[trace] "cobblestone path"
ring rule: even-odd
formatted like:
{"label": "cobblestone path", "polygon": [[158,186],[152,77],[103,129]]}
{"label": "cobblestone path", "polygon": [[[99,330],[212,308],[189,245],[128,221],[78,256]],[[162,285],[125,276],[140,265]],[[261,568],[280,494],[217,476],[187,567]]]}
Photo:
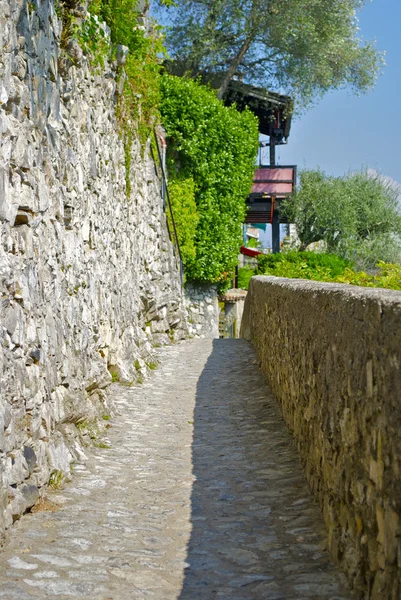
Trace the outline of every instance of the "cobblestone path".
{"label": "cobblestone path", "polygon": [[333,566],[324,546],[324,534],[319,510],[310,498],[292,442],[257,367],[252,348],[243,340],[198,340],[161,350],[161,365],[144,385],[133,388],[113,387],[120,415],[112,419],[108,437],[112,448],[92,449],[86,465],[76,465],[73,482],[49,497],[61,507],[54,512],[40,512],[23,517],[14,527],[8,544],[0,554],[0,598],[27,600],[40,598],[102,600],[154,599],[159,600],[259,599],[263,600],[350,599],[342,576]]}

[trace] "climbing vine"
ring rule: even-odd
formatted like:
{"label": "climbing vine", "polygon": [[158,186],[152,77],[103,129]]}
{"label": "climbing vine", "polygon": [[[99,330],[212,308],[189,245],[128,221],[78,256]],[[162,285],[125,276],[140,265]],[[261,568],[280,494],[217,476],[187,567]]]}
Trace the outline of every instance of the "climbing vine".
{"label": "climbing vine", "polygon": [[[160,103],[160,72],[162,58],[165,54],[161,27],[152,19],[143,17],[137,8],[138,0],[94,0],[89,4],[87,16],[76,17],[78,6],[77,0],[67,0],[58,6],[58,13],[63,22],[62,46],[68,55],[72,40],[76,40],[94,67],[103,67],[106,59],[116,60],[118,52],[123,48],[126,53],[118,68],[119,90],[117,108],[117,116],[125,152],[126,180],[127,195],[130,195],[130,182],[131,150],[134,139],[139,139],[143,151],[153,127],[159,119],[158,107]],[[110,28],[110,38],[105,34],[104,23]]]}
{"label": "climbing vine", "polygon": [[154,21],[149,20],[147,27],[137,8],[137,0],[93,0],[89,7],[89,11],[107,24],[110,28],[113,47],[125,46],[128,50],[124,66],[120,67],[119,74],[124,81],[123,88],[118,100],[117,114],[125,148],[127,179],[127,192],[129,193],[129,179],[131,148],[134,137],[133,132],[137,134],[143,148],[151,130],[158,118],[158,108],[160,101],[160,70],[161,56],[165,54],[161,29]]}

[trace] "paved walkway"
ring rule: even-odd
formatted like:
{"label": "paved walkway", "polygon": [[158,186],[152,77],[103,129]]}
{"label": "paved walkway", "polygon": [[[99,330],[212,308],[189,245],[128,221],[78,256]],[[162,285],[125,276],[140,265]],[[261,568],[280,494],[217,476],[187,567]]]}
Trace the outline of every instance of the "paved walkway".
{"label": "paved walkway", "polygon": [[295,451],[286,428],[258,370],[252,349],[242,340],[197,340],[162,350],[160,367],[144,385],[133,388],[113,386],[120,415],[112,420],[109,437],[111,449],[93,449],[87,464],[76,466],[73,482],[62,491],[51,495],[51,500],[61,507],[54,512],[40,512],[25,516],[15,525],[9,544],[0,554],[0,598],[27,600],[40,598],[102,600],[208,600],[216,599],[239,600],[252,599],[271,600],[350,599],[342,576],[336,571],[323,547],[324,535],[319,511],[310,498]]}

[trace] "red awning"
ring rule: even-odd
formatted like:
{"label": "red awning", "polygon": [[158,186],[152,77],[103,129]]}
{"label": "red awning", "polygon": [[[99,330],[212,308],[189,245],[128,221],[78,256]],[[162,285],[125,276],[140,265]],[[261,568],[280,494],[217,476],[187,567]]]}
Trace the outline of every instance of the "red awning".
{"label": "red awning", "polygon": [[240,250],[240,252],[244,255],[252,257],[256,257],[261,254],[262,254],[260,251],[242,246]]}
{"label": "red awning", "polygon": [[254,181],[251,194],[260,194],[272,196],[273,195],[277,198],[284,198],[293,192],[296,178],[296,166],[271,166],[269,167],[260,167],[255,170]]}

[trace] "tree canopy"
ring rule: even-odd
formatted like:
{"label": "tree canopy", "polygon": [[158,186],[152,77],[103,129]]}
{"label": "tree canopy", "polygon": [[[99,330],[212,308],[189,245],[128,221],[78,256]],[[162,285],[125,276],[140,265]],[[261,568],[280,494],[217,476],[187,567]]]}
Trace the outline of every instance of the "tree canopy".
{"label": "tree canopy", "polygon": [[326,176],[322,171],[317,170],[311,171],[307,170],[300,173],[300,186],[294,195],[285,202],[284,209],[289,221],[296,225],[298,236],[301,242],[301,250],[313,242],[324,241],[328,251],[352,260],[360,267],[372,267],[380,260],[391,262],[399,262],[401,253],[401,216],[398,198],[400,191],[375,173],[366,170],[349,174],[343,177]]}
{"label": "tree canopy", "polygon": [[[240,112],[234,107],[226,107],[209,88],[189,79],[165,75],[162,79],[162,100],[160,108],[162,119],[168,138],[168,150],[167,161],[174,212],[178,217],[177,228],[181,244],[185,241],[184,264],[187,280],[204,282],[222,282],[230,280],[238,260],[238,254],[241,243],[241,227],[245,214],[245,200],[251,189],[258,146],[258,123],[256,117],[248,110]],[[196,214],[187,199],[193,196],[196,204]],[[188,219],[189,211],[193,212],[193,219]]]}
{"label": "tree canopy", "polygon": [[166,42],[173,62],[175,75],[188,74],[193,77],[200,75],[209,80],[213,80],[219,89],[219,98],[223,96],[229,81],[235,76],[247,82],[283,90],[301,99],[303,105],[308,104],[315,96],[346,85],[358,91],[366,91],[373,86],[383,63],[383,55],[376,50],[374,42],[362,40],[359,34],[357,14],[367,0],[180,0],[169,15]]}

